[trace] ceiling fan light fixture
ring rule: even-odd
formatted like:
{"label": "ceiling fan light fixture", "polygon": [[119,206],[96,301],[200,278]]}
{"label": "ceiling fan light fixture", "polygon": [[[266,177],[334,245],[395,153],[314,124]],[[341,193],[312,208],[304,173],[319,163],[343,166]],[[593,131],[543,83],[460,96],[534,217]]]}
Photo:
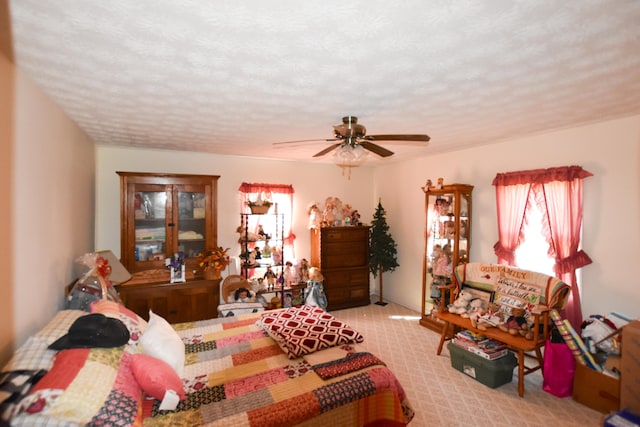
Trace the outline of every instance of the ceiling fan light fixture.
{"label": "ceiling fan light fixture", "polygon": [[349,179],[351,176],[351,169],[359,166],[366,161],[368,153],[360,144],[344,144],[337,149],[336,149],[333,155],[333,159],[336,165],[342,169],[344,175],[347,171]]}

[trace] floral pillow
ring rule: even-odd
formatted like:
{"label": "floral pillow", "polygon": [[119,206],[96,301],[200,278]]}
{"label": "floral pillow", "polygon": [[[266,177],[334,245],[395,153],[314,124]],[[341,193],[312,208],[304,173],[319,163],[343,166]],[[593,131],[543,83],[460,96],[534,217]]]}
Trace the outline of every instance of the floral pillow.
{"label": "floral pillow", "polygon": [[109,317],[118,319],[122,321],[130,332],[130,336],[129,345],[134,347],[138,345],[140,339],[148,324],[145,320],[123,305],[116,302],[104,299],[91,302],[90,309],[90,313],[99,313]]}
{"label": "floral pillow", "polygon": [[274,339],[285,353],[292,359],[324,349],[349,343],[358,343],[364,341],[364,337],[359,333],[320,308],[305,305],[300,307],[294,307],[278,311],[270,311],[263,314],[257,323],[261,327]]}

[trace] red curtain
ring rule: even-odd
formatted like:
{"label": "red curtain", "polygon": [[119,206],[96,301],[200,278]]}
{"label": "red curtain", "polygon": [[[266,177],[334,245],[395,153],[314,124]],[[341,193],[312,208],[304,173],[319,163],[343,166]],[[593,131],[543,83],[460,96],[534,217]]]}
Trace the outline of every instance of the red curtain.
{"label": "red curtain", "polygon": [[522,227],[525,215],[525,211],[531,188],[531,184],[516,184],[508,186],[498,185],[496,187],[498,226],[498,234],[499,240],[494,246],[494,250],[498,258],[498,264],[513,265],[515,260],[515,252],[520,243],[521,237]]}
{"label": "red curtain", "polygon": [[577,285],[576,270],[592,262],[588,255],[580,249],[580,241],[583,216],[582,206],[583,198],[583,179],[593,175],[578,166],[569,166],[544,169],[497,174],[493,182],[497,197],[499,240],[494,246],[499,263],[510,264],[515,260],[513,255],[521,240],[522,226],[530,206],[530,200],[534,201],[543,213],[543,230],[549,245],[549,255],[556,260],[554,268],[556,277],[571,286],[572,291],[563,314],[577,331],[581,327],[582,318],[579,289]]}

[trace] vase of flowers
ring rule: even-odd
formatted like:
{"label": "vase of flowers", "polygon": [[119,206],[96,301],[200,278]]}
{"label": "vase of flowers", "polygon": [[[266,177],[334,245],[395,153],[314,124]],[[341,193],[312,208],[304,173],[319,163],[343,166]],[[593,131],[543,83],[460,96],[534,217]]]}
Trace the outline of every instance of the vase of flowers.
{"label": "vase of flowers", "polygon": [[229,249],[219,246],[208,250],[207,250],[199,254],[199,265],[203,270],[204,275],[206,280],[215,280],[221,278],[221,272],[230,264],[230,258],[227,253]]}

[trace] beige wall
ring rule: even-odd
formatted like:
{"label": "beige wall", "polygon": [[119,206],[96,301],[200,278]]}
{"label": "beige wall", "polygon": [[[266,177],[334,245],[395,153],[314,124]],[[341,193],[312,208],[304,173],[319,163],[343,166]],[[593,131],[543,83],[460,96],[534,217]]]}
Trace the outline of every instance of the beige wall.
{"label": "beige wall", "polygon": [[495,260],[491,247],[496,240],[495,201],[491,179],[498,172],[574,164],[579,164],[595,174],[585,183],[585,218],[584,249],[595,261],[582,272],[584,311],[585,315],[615,311],[634,317],[639,317],[640,298],[634,278],[626,272],[640,259],[639,237],[640,187],[640,115],[527,137],[444,155],[436,155],[375,168],[359,168],[348,181],[334,165],[263,160],[196,153],[102,147],[96,149],[90,139],[28,78],[0,56],[2,160],[0,164],[10,208],[1,214],[2,241],[0,251],[9,265],[2,269],[0,288],[0,319],[4,326],[0,335],[0,362],[4,362],[9,349],[43,326],[56,310],[63,306],[63,287],[74,278],[73,260],[79,255],[95,249],[112,249],[119,254],[119,196],[117,170],[203,173],[221,175],[219,236],[221,244],[235,248],[237,240],[235,229],[239,223],[237,189],[242,181],[292,183],[296,191],[294,233],[298,236],[297,257],[309,256],[306,206],[313,200],[322,202],[328,196],[336,196],[358,208],[367,223],[371,220],[378,197],[382,199],[392,235],[398,244],[400,267],[393,273],[385,273],[385,298],[416,310],[420,309],[423,220],[423,195],[420,188],[428,178],[444,177],[446,182],[465,182],[475,185],[474,196],[471,258],[475,260]]}
{"label": "beige wall", "polygon": [[[497,239],[495,196],[491,183],[496,173],[501,172],[577,164],[595,174],[584,182],[584,249],[595,262],[582,270],[583,314],[605,314],[614,311],[633,317],[640,317],[640,298],[635,281],[629,279],[626,269],[640,258],[640,180],[639,176],[640,142],[640,116],[614,120],[521,138],[477,148],[386,165],[373,170],[365,168],[355,170],[349,182],[334,165],[271,161],[191,153],[98,147],[96,246],[119,253],[119,236],[112,231],[119,226],[118,209],[119,192],[116,170],[158,171],[221,174],[219,235],[221,244],[239,251],[235,229],[239,222],[238,214],[237,189],[241,181],[292,183],[296,191],[294,232],[297,236],[296,255],[308,258],[309,250],[306,207],[311,200],[321,201],[333,194],[361,211],[363,220],[370,222],[379,196],[386,211],[391,234],[398,244],[399,268],[384,275],[384,298],[419,311],[421,306],[421,284],[423,243],[424,197],[421,188],[427,179],[443,177],[447,183],[460,182],[474,185],[471,260],[492,262],[496,260],[492,248]],[[379,280],[372,280],[372,291],[376,290]]]}
{"label": "beige wall", "polygon": [[[633,271],[640,257],[640,115],[627,118],[609,121],[521,138],[449,154],[438,155],[382,167],[376,170],[376,197],[380,196],[388,213],[390,227],[398,243],[400,268],[384,277],[384,295],[391,300],[416,310],[420,310],[423,242],[417,235],[422,236],[422,223],[424,216],[424,197],[420,188],[428,178],[434,180],[441,176],[449,183],[460,182],[474,185],[473,200],[471,261],[496,262],[493,246],[497,239],[495,189],[491,184],[496,173],[568,165],[579,165],[595,175],[585,180],[584,191],[584,220],[583,247],[593,260],[592,264],[581,269],[583,315],[606,314],[613,311],[632,317],[640,317],[640,295]],[[397,181],[391,182],[389,176],[397,177]]]}
{"label": "beige wall", "polygon": [[[4,259],[9,265],[1,269],[3,277],[9,275],[0,285],[2,296],[0,307],[3,335],[7,324],[13,333],[2,337],[0,344],[2,349],[19,345],[30,335],[42,327],[64,303],[63,289],[74,277],[73,261],[78,255],[94,250],[95,156],[94,144],[32,80],[1,56],[0,61],[0,78],[4,85],[10,82],[6,90],[2,90],[2,122],[9,121],[8,131],[2,126],[3,151],[2,162],[9,163],[2,173],[10,174],[3,182],[7,188],[5,194],[9,201],[5,220],[9,227],[7,239],[2,238],[2,248],[10,253]],[[0,362],[6,362],[4,350]]]}
{"label": "beige wall", "polygon": [[[10,32],[8,5],[7,0],[0,0],[0,180],[3,184],[5,200],[11,200],[13,196],[13,172],[14,128],[13,124],[14,110],[13,100],[14,94],[14,70],[8,58],[12,58],[12,46]],[[13,232],[13,209],[0,209],[0,259],[4,260],[3,266],[0,270],[0,303],[3,307],[0,311],[0,359],[0,365],[9,358],[13,350],[15,336],[13,315],[14,311],[13,304],[7,303],[13,301],[13,265],[14,253],[12,249]]]}
{"label": "beige wall", "polygon": [[340,169],[332,164],[317,164],[297,162],[277,161],[207,154],[156,150],[144,150],[102,146],[97,149],[97,169],[96,246],[101,249],[111,249],[116,255],[120,256],[120,236],[115,230],[119,230],[119,178],[115,171],[191,173],[219,175],[219,205],[218,240],[221,245],[232,248],[230,253],[239,252],[237,228],[240,223],[240,205],[237,190],[242,182],[261,182],[291,184],[295,190],[293,223],[292,230],[296,237],[297,257],[309,257],[309,238],[307,209],[311,201],[323,202],[329,196],[335,196],[357,208],[364,219],[373,217],[374,208],[371,203],[373,196],[372,175],[374,170],[366,167],[354,169],[350,180],[343,176]]}

